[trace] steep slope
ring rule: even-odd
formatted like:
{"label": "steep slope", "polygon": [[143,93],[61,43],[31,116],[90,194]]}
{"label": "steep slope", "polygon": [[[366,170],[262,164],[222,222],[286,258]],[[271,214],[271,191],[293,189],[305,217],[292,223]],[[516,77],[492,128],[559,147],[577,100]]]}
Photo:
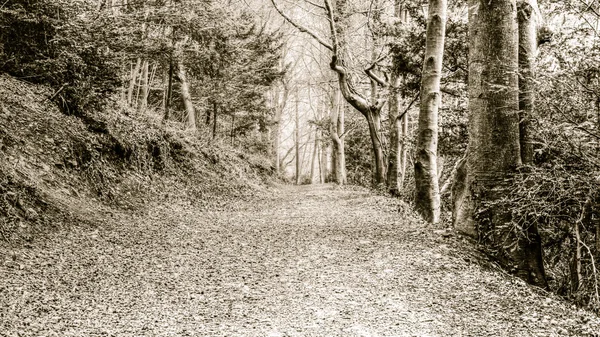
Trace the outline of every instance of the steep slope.
{"label": "steep slope", "polygon": [[250,156],[222,146],[214,146],[198,136],[179,131],[175,128],[162,128],[146,116],[127,117],[126,111],[111,112],[80,118],[63,115],[51,99],[53,94],[48,88],[17,80],[5,75],[0,75],[0,229],[1,241],[17,244],[34,239],[49,228],[83,222],[92,223],[99,221],[104,213],[125,209],[140,210],[153,199],[161,198],[169,203],[169,199],[182,198],[201,206],[220,204],[225,199],[252,197],[269,178],[272,170],[263,158]]}

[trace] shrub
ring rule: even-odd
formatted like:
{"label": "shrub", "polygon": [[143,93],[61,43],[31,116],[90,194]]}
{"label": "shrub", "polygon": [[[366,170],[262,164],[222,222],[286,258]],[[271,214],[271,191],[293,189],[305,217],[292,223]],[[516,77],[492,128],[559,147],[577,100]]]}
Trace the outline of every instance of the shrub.
{"label": "shrub", "polygon": [[89,109],[98,109],[116,90],[120,84],[119,69],[116,56],[108,45],[109,38],[103,34],[108,31],[109,23],[91,15],[92,3],[80,0],[64,1],[44,0],[13,0],[0,7],[0,70],[19,78],[36,83],[47,83],[53,86],[55,93],[52,98],[57,100],[63,110],[69,114],[82,115]]}

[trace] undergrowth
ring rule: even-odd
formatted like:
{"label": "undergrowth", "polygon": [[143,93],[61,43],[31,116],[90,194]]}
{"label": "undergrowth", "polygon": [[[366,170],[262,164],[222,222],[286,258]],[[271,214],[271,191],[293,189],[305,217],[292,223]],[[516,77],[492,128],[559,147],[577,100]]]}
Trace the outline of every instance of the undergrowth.
{"label": "undergrowth", "polygon": [[57,226],[65,222],[83,222],[99,212],[96,208],[140,211],[153,202],[184,202],[206,207],[241,198],[252,198],[266,181],[272,179],[273,171],[268,161],[259,155],[250,154],[218,142],[212,142],[208,136],[203,136],[203,130],[193,133],[180,130],[181,126],[173,124],[164,125],[150,114],[136,114],[114,103],[111,109],[78,117],[64,115],[55,104],[47,99],[51,94],[48,88],[19,81],[7,76],[0,76],[0,97],[2,102],[0,114],[0,230],[0,240],[15,242],[33,240],[35,232],[44,232],[50,225]]}

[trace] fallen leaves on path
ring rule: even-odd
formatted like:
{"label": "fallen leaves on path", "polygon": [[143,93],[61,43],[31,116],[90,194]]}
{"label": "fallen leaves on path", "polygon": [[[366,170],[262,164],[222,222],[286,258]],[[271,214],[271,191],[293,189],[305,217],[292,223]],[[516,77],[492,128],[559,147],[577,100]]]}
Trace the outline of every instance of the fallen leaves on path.
{"label": "fallen leaves on path", "polygon": [[347,190],[322,187],[282,187],[252,202],[236,202],[212,211],[200,210],[189,205],[163,203],[149,207],[147,214],[111,214],[100,227],[81,226],[50,234],[46,239],[21,248],[0,245],[0,335],[9,336],[599,336],[600,321],[597,317],[493,269],[477,263],[477,253],[453,234],[430,227],[413,217],[400,202],[360,190]]}

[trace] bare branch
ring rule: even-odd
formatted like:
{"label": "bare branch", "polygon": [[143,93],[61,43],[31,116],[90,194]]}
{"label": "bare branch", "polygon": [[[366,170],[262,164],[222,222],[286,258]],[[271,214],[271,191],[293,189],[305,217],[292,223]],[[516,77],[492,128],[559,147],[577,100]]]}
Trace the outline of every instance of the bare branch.
{"label": "bare branch", "polygon": [[313,2],[309,0],[306,0],[304,1],[315,7],[325,10],[326,8],[326,7]]}
{"label": "bare branch", "polygon": [[327,14],[328,14],[332,39],[333,39],[333,48],[331,49],[333,52],[335,57],[338,57],[338,45],[339,43],[336,30],[333,11],[333,8],[329,0],[324,0]]}
{"label": "bare branch", "polygon": [[372,70],[374,66],[374,64],[370,67],[365,69],[365,73],[372,79],[380,85],[385,88],[388,87],[389,83],[384,79],[375,74]]}
{"label": "bare branch", "polygon": [[460,95],[458,91],[450,88],[447,86],[442,86],[440,89],[441,92],[455,97],[460,97]]}
{"label": "bare branch", "polygon": [[409,104],[402,113],[403,114],[399,114],[397,118],[399,120],[405,116],[408,112],[414,103],[416,102],[420,95],[420,91],[417,93]]}
{"label": "bare branch", "polygon": [[277,5],[275,1],[276,0],[271,0],[272,3],[277,12],[288,22],[291,24],[301,32],[305,33],[309,35],[315,39],[320,44],[326,48],[332,51],[335,50],[333,49],[335,48],[325,41],[314,32],[311,30],[305,27],[294,21],[281,10]]}

